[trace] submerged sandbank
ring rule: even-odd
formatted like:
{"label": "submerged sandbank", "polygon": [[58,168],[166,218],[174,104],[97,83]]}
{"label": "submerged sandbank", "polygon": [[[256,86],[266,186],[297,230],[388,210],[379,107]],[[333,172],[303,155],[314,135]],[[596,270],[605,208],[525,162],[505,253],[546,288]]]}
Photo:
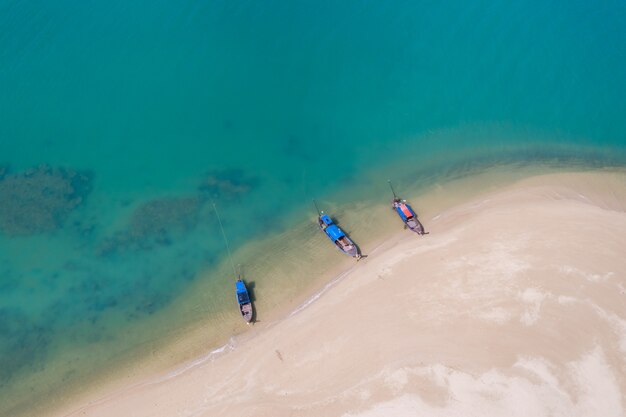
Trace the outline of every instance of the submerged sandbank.
{"label": "submerged sandbank", "polygon": [[75,404],[54,416],[148,415],[152,416],[345,415],[442,415],[479,413],[483,415],[623,415],[626,389],[626,282],[626,260],[622,257],[626,242],[626,173],[613,171],[545,175],[532,177],[458,205],[422,216],[432,235],[422,239],[408,233],[398,233],[370,252],[370,257],[351,267],[327,291],[296,313],[258,324],[252,333],[237,340],[237,346],[200,359],[166,375],[160,375],[96,400]]}

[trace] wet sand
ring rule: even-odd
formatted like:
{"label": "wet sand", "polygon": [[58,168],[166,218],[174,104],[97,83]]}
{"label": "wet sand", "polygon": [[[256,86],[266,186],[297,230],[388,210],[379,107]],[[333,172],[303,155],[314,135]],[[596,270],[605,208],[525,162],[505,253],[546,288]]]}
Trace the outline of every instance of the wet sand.
{"label": "wet sand", "polygon": [[626,372],[626,174],[622,172],[589,172],[535,176],[421,218],[430,234],[422,238],[405,231],[385,241],[360,262],[350,266],[303,305],[277,320],[259,323],[246,336],[177,369],[68,408],[53,416],[390,416],[418,415],[433,416],[621,416],[625,415]]}

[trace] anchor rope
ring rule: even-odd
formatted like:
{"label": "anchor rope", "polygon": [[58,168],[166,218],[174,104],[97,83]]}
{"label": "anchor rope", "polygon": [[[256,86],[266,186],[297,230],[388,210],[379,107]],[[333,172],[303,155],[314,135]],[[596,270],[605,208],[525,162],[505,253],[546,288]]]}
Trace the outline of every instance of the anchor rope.
{"label": "anchor rope", "polygon": [[234,275],[237,276],[237,274],[229,244],[223,225],[221,219],[217,210],[215,202],[213,202],[213,206],[221,231],[227,250],[229,257],[229,258]]}

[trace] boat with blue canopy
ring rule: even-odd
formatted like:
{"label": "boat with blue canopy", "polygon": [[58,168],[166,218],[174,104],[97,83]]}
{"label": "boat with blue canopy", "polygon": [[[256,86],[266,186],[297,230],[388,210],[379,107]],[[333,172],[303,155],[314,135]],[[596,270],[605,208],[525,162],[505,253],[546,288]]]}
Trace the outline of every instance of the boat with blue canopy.
{"label": "boat with blue canopy", "polygon": [[243,318],[247,323],[251,323],[253,319],[253,308],[251,300],[247,288],[243,279],[239,278],[236,282],[236,291],[237,299],[239,306],[240,312]]}
{"label": "boat with blue canopy", "polygon": [[241,277],[241,270],[237,273],[226,234],[218,212],[215,203],[212,204],[220,227],[234,276],[237,276],[236,285],[236,296],[239,307],[240,313],[244,320],[250,325],[253,321],[254,311],[250,295],[244,281]]}
{"label": "boat with blue canopy", "polygon": [[357,260],[361,258],[361,255],[359,250],[355,243],[351,241],[341,228],[338,227],[329,216],[322,211],[317,210],[319,214],[318,219],[318,224],[320,228],[339,250],[349,256],[356,258]]}
{"label": "boat with blue canopy", "polygon": [[408,201],[398,198],[390,181],[388,181],[394,197],[392,201],[392,207],[401,219],[405,225],[405,227],[416,233],[420,235],[426,234],[423,226],[419,220],[417,215],[413,208],[406,202]]}

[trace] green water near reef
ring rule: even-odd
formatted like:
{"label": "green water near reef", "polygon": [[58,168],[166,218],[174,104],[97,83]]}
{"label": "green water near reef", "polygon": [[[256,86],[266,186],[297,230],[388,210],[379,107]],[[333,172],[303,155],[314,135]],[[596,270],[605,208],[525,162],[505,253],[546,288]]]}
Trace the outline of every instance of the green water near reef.
{"label": "green water near reef", "polygon": [[[230,316],[229,284],[214,270],[225,254],[210,202],[217,200],[234,249],[263,236],[274,225],[281,230],[310,216],[310,197],[341,199],[341,190],[359,184],[363,174],[394,161],[388,177],[412,171],[433,180],[464,164],[576,160],[596,164],[623,164],[626,157],[626,4],[614,0],[598,5],[587,2],[385,2],[198,1],[164,2],[0,0],[0,163],[9,167],[0,172],[0,415],[51,389],[46,383],[20,383],[47,372],[67,384],[84,377],[85,364],[113,358],[146,343],[156,343],[187,323],[214,315]],[[215,280],[217,290],[202,304],[176,309],[177,316],[158,322],[149,318],[176,303],[197,280]],[[361,195],[371,199],[386,191],[384,180]],[[55,362],[61,353],[71,351],[73,362]]]}

